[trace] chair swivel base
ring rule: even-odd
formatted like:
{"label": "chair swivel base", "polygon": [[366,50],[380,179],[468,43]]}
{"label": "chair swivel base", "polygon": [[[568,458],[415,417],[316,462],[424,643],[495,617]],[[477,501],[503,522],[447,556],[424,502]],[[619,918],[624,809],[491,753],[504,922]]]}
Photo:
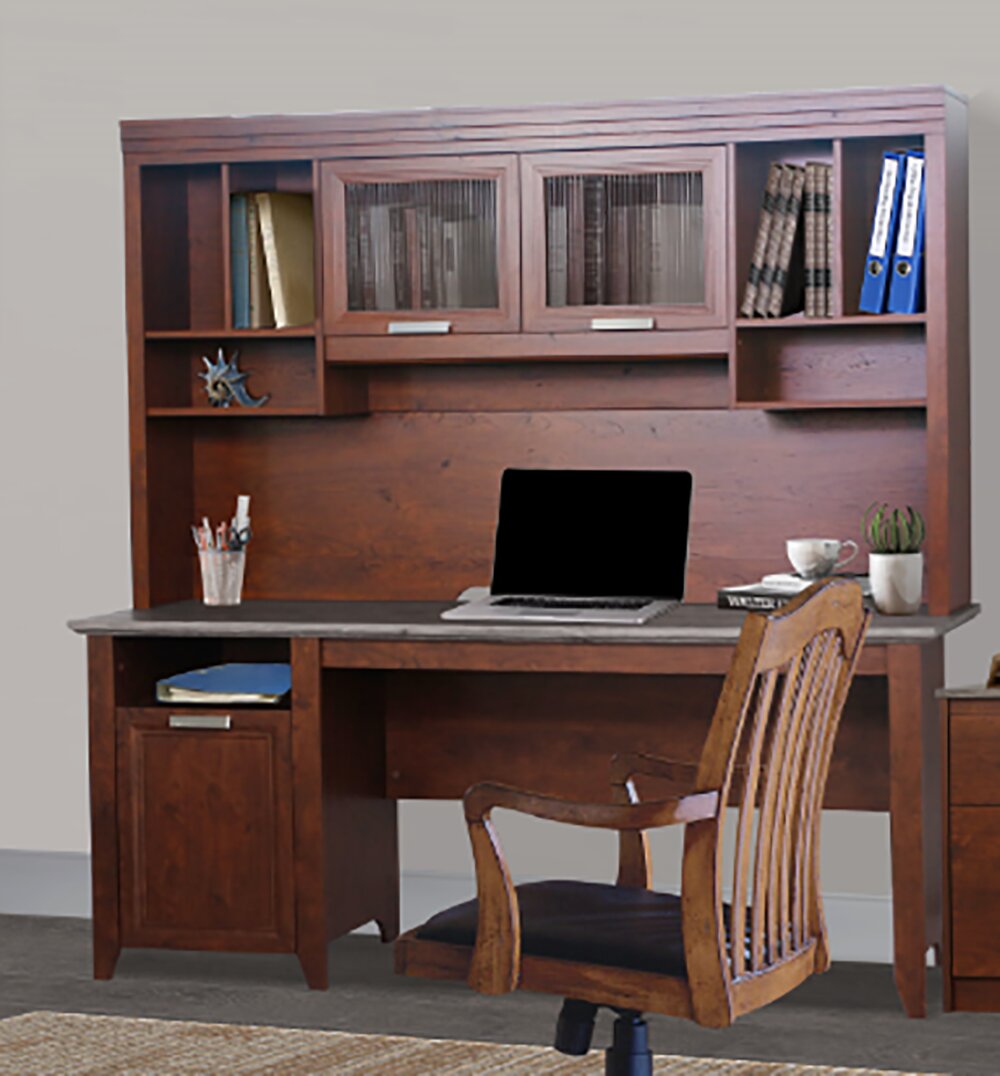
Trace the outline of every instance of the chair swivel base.
{"label": "chair swivel base", "polygon": [[[605,1076],[652,1076],[652,1056],[648,1043],[648,1028],[640,1013],[632,1010],[614,1008],[617,1015],[613,1028],[613,1043],[605,1052]],[[565,999],[557,1023],[554,1047],[560,1052],[575,1056],[585,1055],[590,1048],[597,1008],[596,1004],[574,999]]]}

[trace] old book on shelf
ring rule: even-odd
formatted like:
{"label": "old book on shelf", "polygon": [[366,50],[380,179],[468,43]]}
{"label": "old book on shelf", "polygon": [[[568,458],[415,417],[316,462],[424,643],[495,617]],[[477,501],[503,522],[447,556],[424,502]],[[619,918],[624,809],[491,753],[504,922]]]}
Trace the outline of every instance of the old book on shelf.
{"label": "old book on shelf", "polygon": [[832,209],[834,174],[832,165],[827,164],[822,167],[820,175],[821,181],[821,236],[823,240],[822,279],[823,288],[819,301],[820,308],[818,312],[828,317],[833,315],[833,251],[835,244],[834,218]]}
{"label": "old book on shelf", "polygon": [[814,162],[806,162],[806,180],[803,194],[802,221],[804,232],[804,312],[806,317],[817,317],[817,293],[821,285],[821,259],[818,245],[819,181],[818,165]]}
{"label": "old book on shelf", "polygon": [[775,204],[778,196],[782,170],[780,162],[771,162],[762,202],[747,281],[739,314],[743,317],[753,317],[755,304],[774,216]]}
{"label": "old book on shelf", "polygon": [[548,305],[552,307],[564,307],[567,303],[568,242],[567,233],[567,208],[564,191],[561,184],[552,184],[550,189],[546,223],[547,237]]}
{"label": "old book on shelf", "polygon": [[584,181],[584,237],[585,243],[584,302],[589,305],[602,305],[606,302],[605,247],[604,241],[606,224],[605,201],[605,185],[603,176],[587,176]]}
{"label": "old book on shelf", "polygon": [[791,193],[785,203],[782,235],[773,274],[766,315],[776,317],[802,309],[802,238],[800,226],[802,199],[806,173],[803,167],[791,165],[793,172]]}
{"label": "old book on shelf", "polygon": [[311,195],[285,192],[265,192],[254,195],[258,210],[275,323],[278,328],[306,325],[315,322],[315,285],[313,208]]}
{"label": "old book on shelf", "polygon": [[246,329],[250,327],[249,260],[248,201],[246,193],[233,194],[230,200],[230,259],[232,302],[232,326],[236,329]]}
{"label": "old book on shelf", "polygon": [[786,205],[791,196],[795,174],[794,166],[782,164],[778,192],[774,205],[771,227],[754,305],[754,316],[767,316],[771,290],[776,269],[785,225],[785,213]]}
{"label": "old book on shelf", "polygon": [[246,205],[248,240],[249,328],[269,328],[275,325],[274,312],[267,272],[265,254],[260,224],[257,200],[255,196],[248,196]]}
{"label": "old book on shelf", "polygon": [[567,306],[580,306],[584,304],[585,266],[585,224],[583,176],[570,176],[566,182],[567,222]]}
{"label": "old book on shelf", "polygon": [[609,199],[608,258],[608,302],[613,305],[625,305],[629,303],[630,276],[629,272],[630,254],[629,246],[630,238],[629,220],[630,200],[620,177],[612,177]]}
{"label": "old book on shelf", "polygon": [[158,681],[156,687],[157,700],[164,703],[205,705],[275,704],[281,701],[291,689],[291,672],[289,663],[226,663],[176,674]]}

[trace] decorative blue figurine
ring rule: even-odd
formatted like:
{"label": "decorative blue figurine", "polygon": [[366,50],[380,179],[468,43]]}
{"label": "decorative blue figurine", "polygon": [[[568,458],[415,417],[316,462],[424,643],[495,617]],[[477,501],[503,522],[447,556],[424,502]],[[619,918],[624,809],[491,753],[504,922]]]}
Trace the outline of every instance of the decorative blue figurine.
{"label": "decorative blue figurine", "polygon": [[237,364],[239,352],[234,352],[232,359],[226,360],[224,349],[219,347],[217,360],[214,364],[206,355],[202,358],[207,370],[199,375],[205,382],[205,390],[212,407],[228,408],[234,400],[242,406],[253,408],[261,407],[270,399],[268,394],[254,400],[248,391],[244,383],[250,374],[239,371]]}

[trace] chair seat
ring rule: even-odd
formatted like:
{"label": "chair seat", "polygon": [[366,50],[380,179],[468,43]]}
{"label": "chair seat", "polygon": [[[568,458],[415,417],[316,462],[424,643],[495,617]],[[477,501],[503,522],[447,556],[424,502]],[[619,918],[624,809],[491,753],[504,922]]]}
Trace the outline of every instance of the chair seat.
{"label": "chair seat", "polygon": [[[679,896],[630,887],[575,881],[547,881],[516,886],[521,919],[522,953],[529,955],[619,967],[687,978],[681,926],[681,904]],[[469,946],[475,945],[479,902],[472,900],[438,913],[417,930],[417,939]]]}

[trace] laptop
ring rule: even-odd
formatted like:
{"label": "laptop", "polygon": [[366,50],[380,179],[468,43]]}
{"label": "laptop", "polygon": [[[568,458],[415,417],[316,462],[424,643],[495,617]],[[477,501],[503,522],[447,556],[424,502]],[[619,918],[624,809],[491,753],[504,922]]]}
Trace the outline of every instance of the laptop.
{"label": "laptop", "polygon": [[490,592],[441,613],[443,619],[640,624],[676,606],[683,598],[687,556],[692,482],[690,471],[656,470],[550,470],[506,469],[502,477]]}

